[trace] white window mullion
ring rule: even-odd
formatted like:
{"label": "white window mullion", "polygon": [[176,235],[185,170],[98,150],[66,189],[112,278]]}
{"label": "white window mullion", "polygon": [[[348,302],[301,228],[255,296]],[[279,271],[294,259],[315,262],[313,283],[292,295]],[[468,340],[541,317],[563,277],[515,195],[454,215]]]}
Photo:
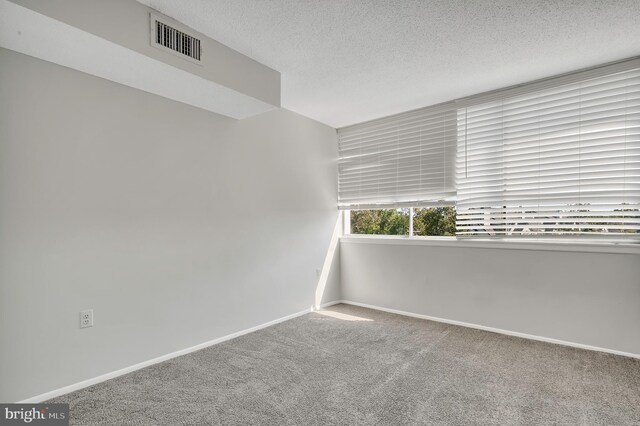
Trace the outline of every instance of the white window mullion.
{"label": "white window mullion", "polygon": [[409,237],[413,237],[414,235],[414,228],[413,230],[414,222],[414,209],[412,206],[409,210]]}

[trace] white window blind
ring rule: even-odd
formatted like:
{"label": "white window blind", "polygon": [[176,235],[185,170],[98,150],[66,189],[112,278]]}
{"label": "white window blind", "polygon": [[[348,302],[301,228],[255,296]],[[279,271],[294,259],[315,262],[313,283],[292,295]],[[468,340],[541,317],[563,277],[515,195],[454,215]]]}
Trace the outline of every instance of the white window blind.
{"label": "white window blind", "polygon": [[457,234],[463,236],[580,235],[629,236],[638,235],[640,226],[640,61],[634,60],[623,63],[518,88],[500,93],[459,101],[458,120],[457,192]]}
{"label": "white window blind", "polygon": [[339,207],[345,209],[411,206],[423,206],[452,203],[455,196],[456,131],[457,121],[456,106],[452,103],[426,108],[344,128],[338,130],[339,152],[339,168],[338,185]]}

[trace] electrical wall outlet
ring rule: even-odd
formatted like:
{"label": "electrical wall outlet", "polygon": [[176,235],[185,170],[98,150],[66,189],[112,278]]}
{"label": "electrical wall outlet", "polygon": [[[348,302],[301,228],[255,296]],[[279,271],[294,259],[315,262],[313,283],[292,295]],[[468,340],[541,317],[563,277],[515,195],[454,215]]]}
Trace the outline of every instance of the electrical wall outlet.
{"label": "electrical wall outlet", "polygon": [[93,310],[83,310],[85,311],[80,311],[80,328],[84,328],[93,327]]}

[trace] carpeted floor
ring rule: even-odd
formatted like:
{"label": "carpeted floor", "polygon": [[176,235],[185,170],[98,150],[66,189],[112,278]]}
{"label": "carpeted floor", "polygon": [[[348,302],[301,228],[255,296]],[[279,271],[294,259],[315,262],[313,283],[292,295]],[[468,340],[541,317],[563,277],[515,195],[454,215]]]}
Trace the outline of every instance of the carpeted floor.
{"label": "carpeted floor", "polygon": [[84,425],[474,425],[640,425],[640,360],[587,351],[406,317],[345,305],[338,305],[320,312],[311,314],[57,398],[53,402],[70,402],[72,424]]}

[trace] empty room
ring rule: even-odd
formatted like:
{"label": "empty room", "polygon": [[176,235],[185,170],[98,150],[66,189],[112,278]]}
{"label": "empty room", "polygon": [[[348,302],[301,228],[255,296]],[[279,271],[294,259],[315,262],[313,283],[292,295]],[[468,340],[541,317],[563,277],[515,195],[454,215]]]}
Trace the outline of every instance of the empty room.
{"label": "empty room", "polygon": [[640,425],[640,1],[629,0],[0,0],[0,425]]}

